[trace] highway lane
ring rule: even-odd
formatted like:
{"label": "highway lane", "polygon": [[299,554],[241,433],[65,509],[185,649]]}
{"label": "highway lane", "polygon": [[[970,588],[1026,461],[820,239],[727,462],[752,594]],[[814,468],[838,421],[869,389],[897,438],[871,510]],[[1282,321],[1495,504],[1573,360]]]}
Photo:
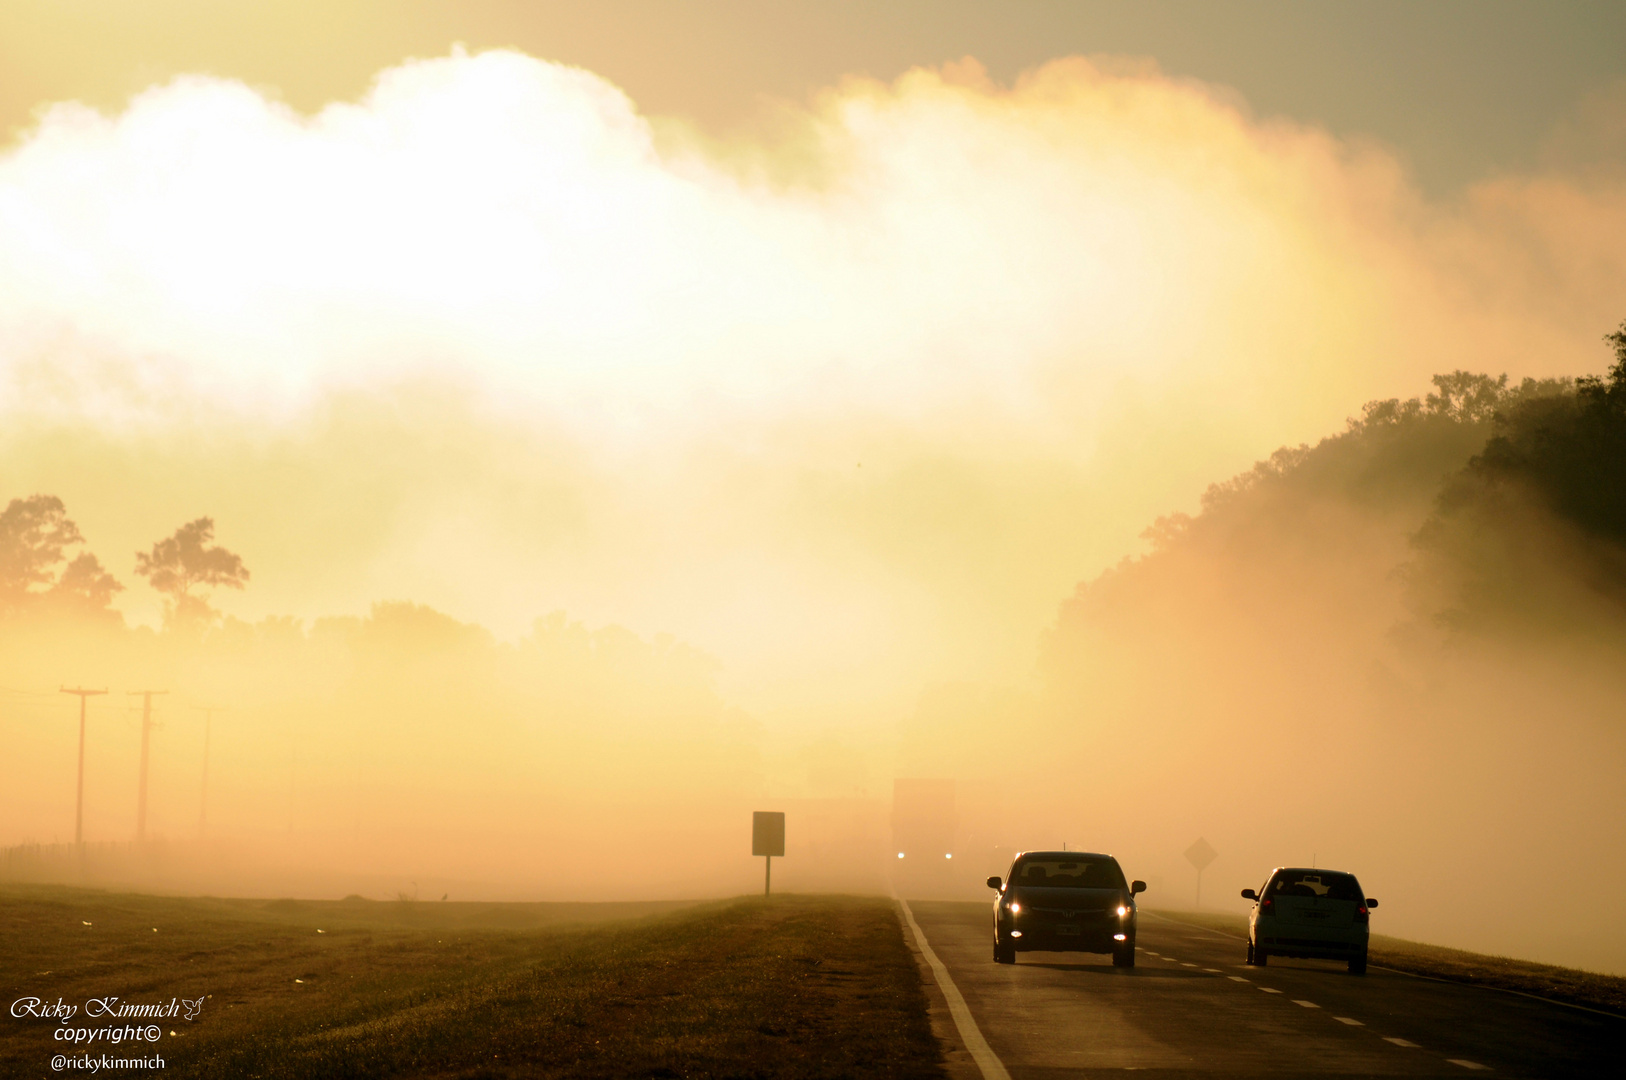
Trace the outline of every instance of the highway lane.
{"label": "highway lane", "polygon": [[1362,977],[1348,975],[1341,963],[1273,958],[1266,969],[1246,967],[1242,940],[1142,911],[1135,969],[1114,969],[1107,955],[1023,952],[1014,966],[995,965],[991,956],[990,904],[911,901],[911,908],[933,951],[946,967],[986,1041],[1015,1080],[1054,1080],[1138,1071],[1164,1077],[1393,1076],[1609,1077],[1626,1075],[1626,1020],[1511,994],[1422,979],[1374,968]]}

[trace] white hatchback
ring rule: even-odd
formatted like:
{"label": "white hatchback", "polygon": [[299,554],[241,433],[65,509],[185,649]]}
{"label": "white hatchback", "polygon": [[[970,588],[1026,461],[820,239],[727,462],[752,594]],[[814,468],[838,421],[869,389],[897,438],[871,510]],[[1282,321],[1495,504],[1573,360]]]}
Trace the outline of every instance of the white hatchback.
{"label": "white hatchback", "polygon": [[1370,909],[1377,907],[1377,901],[1366,897],[1355,877],[1349,873],[1311,868],[1276,868],[1260,892],[1245,888],[1241,897],[1255,901],[1249,922],[1247,963],[1264,966],[1271,955],[1345,960],[1351,974],[1364,974],[1367,964]]}

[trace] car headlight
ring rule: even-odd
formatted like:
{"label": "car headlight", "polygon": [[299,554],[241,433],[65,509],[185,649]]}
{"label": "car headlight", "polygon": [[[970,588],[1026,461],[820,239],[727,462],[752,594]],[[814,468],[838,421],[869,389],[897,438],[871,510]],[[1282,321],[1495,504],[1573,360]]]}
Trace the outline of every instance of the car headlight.
{"label": "car headlight", "polygon": [[1019,902],[1013,901],[1008,904],[1007,909],[1012,915],[1018,914],[1021,910],[1021,906]]}
{"label": "car headlight", "polygon": [[1127,906],[1120,904],[1116,909],[1118,917],[1124,917],[1128,915],[1130,910]]}

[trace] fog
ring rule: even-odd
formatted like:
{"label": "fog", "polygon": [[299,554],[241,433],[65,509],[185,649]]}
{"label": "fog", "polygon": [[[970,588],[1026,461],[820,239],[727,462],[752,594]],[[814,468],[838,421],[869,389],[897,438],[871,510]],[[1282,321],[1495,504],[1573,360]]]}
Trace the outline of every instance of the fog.
{"label": "fog", "polygon": [[[1203,881],[1206,907],[1289,861],[1351,868],[1384,904],[1381,932],[1626,971],[1626,941],[1600,917],[1617,877],[1619,643],[1607,611],[1578,632],[1450,637],[1403,572],[1440,483],[1484,443],[1487,421],[1444,418],[1456,435],[1376,502],[1333,483],[1276,508],[1244,500],[1232,526],[1160,547],[1141,531],[1277,449],[1337,434],[1366,401],[1425,393],[1430,375],[1459,368],[1540,377],[1598,372],[1626,290],[1626,184],[1604,171],[1499,177],[1442,202],[1422,198],[1391,151],[1252,113],[1237,96],[1122,57],[1061,60],[1000,87],[969,60],[882,84],[855,79],[765,112],[753,134],[722,143],[675,117],[653,117],[593,73],[495,51],[415,62],[382,72],[368,97],[303,118],[254,88],[198,76],[151,89],[113,117],[59,104],[0,161],[0,501],[53,494],[118,582],[113,621],[13,614],[5,631],[1,844],[72,840],[76,703],[59,685],[110,688],[88,706],[86,840],[132,839],[140,723],[126,690],[167,688],[152,746],[149,833],[170,860],[108,870],[159,887],[278,893],[620,898],[726,894],[755,887],[744,827],[751,809],[789,808],[790,849],[774,880],[788,888],[885,889],[894,778],[954,778],[961,859],[933,888],[965,890],[1012,849],[1061,843],[1114,851],[1172,907],[1196,899],[1179,851],[1202,834],[1222,853]],[[178,626],[131,558],[201,515],[253,573],[243,590],[214,589],[212,628]],[[1507,866],[1518,883],[1571,884],[1572,914],[1542,927],[1508,906]],[[203,705],[214,705],[207,822],[202,811]]]}

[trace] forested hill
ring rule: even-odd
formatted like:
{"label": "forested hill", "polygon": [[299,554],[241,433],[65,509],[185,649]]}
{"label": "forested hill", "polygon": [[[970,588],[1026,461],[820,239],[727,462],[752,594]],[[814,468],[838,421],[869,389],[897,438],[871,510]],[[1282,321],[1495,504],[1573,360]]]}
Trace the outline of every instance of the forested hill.
{"label": "forested hill", "polygon": [[[1237,602],[1254,607],[1272,593],[1271,577],[1303,587],[1312,579],[1342,578],[1362,591],[1392,592],[1408,616],[1454,631],[1524,623],[1543,628],[1626,615],[1626,327],[1607,336],[1616,360],[1605,377],[1509,381],[1461,371],[1433,377],[1435,391],[1422,398],[1370,402],[1343,432],[1310,447],[1282,448],[1248,472],[1208,489],[1198,514],[1161,517],[1144,534],[1153,550],[1084,584],[1064,606],[1050,646],[1051,662],[1065,664],[1066,639],[1116,612],[1137,619],[1177,599],[1158,587],[1200,563],[1236,578]],[[1211,579],[1203,592],[1226,587]]]}
{"label": "forested hill", "polygon": [[1300,859],[1359,869],[1363,883],[1386,880],[1385,910],[1421,938],[1626,971],[1626,949],[1599,918],[1561,932],[1461,893],[1454,883],[1479,879],[1514,850],[1540,851],[1550,879],[1576,883],[1571,901],[1605,906],[1626,884],[1613,823],[1626,815],[1626,724],[1626,438],[1626,326],[1609,337],[1615,362],[1605,377],[1519,383],[1461,372],[1438,377],[1426,398],[1373,402],[1344,431],[1313,446],[1282,449],[1244,475],[1210,488],[1197,514],[1163,517],[1146,532],[1152,550],[1080,585],[1047,635],[1042,656],[1043,697],[1034,733],[1058,759],[1088,766],[1069,811],[1130,848],[1177,853],[1200,834],[1225,855],[1211,873],[1246,873]]}

